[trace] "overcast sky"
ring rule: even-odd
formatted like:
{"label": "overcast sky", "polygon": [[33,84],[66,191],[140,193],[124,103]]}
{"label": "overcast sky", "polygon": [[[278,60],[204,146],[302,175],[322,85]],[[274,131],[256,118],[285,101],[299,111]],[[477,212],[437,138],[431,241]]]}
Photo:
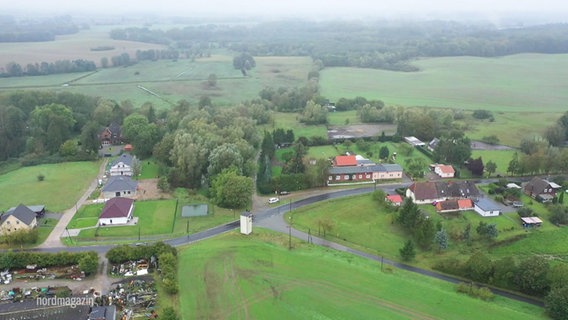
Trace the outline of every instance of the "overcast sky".
{"label": "overcast sky", "polygon": [[11,11],[26,12],[40,11],[44,13],[72,13],[77,11],[116,14],[149,12],[168,15],[190,16],[195,15],[227,16],[231,15],[302,16],[318,15],[325,16],[374,16],[379,17],[407,13],[418,15],[425,15],[439,13],[450,13],[479,12],[489,14],[511,12],[550,12],[558,16],[568,16],[568,0],[562,0],[327,0],[199,0],[94,0],[0,0],[0,8]]}

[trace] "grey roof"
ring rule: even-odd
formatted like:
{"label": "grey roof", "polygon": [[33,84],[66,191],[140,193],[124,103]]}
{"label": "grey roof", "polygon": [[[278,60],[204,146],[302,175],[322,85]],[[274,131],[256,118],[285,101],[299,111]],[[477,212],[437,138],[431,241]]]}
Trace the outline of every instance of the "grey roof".
{"label": "grey roof", "polygon": [[110,163],[111,167],[116,165],[121,162],[125,164],[125,165],[132,166],[132,162],[133,156],[127,153],[124,153]]}
{"label": "grey roof", "polygon": [[[29,209],[36,213],[40,212],[44,210],[45,210],[45,205],[31,205],[26,207],[30,208]],[[10,212],[16,209],[16,207],[11,207],[5,212],[8,213],[12,213]]]}
{"label": "grey roof", "polygon": [[484,211],[500,211],[501,208],[494,202],[489,199],[485,198],[481,198],[476,201],[475,200],[475,205]]}
{"label": "grey roof", "polygon": [[398,171],[402,172],[403,170],[401,166],[397,164],[382,164],[379,166],[382,166],[385,170],[383,171],[390,172],[398,172]]}
{"label": "grey roof", "polygon": [[116,307],[113,305],[109,306],[97,306],[93,307],[88,319],[91,320],[115,320],[116,316]]}
{"label": "grey roof", "polygon": [[5,213],[0,219],[0,224],[4,223],[4,222],[10,215],[14,216],[19,220],[26,224],[26,225],[30,225],[32,222],[36,217],[36,213],[26,206],[22,204],[20,204],[20,205],[10,212]]}
{"label": "grey roof", "polygon": [[128,191],[134,191],[137,189],[138,183],[137,181],[131,179],[129,176],[111,176],[108,181],[102,189],[103,192],[107,192]]}

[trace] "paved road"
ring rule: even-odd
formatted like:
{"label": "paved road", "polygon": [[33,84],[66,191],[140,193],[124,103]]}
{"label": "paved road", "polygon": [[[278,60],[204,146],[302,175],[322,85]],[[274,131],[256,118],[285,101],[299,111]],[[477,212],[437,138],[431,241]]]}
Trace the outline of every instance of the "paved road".
{"label": "paved road", "polygon": [[[355,195],[369,193],[375,190],[374,186],[365,188],[351,189],[320,194],[303,199],[294,202],[284,203],[277,207],[260,209],[255,213],[255,220],[254,225],[284,233],[289,233],[294,237],[306,241],[310,238],[310,242],[314,244],[327,247],[346,252],[368,259],[383,263],[397,268],[446,281],[453,283],[464,282],[461,279],[441,274],[431,271],[403,264],[381,257],[350,248],[343,245],[320,238],[292,228],[284,221],[283,216],[288,211],[321,201]],[[239,227],[240,221],[234,221],[201,232],[173,239],[164,241],[173,246],[179,246],[209,238],[235,229]],[[64,250],[73,252],[84,251],[95,251],[102,255],[112,248],[112,244],[102,246],[68,247],[44,247],[31,250],[46,252],[56,252]],[[532,304],[543,307],[543,302],[529,297],[497,289],[491,289],[495,294],[519,301]],[[392,193],[396,188],[409,186],[407,182],[398,184],[380,185],[376,186],[388,193]]]}

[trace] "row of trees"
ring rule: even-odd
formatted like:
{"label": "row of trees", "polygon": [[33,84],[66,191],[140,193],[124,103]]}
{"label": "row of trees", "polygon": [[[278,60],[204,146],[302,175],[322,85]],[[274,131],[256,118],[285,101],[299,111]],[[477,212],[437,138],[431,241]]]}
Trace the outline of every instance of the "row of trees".
{"label": "row of trees", "polygon": [[11,16],[7,15],[3,15],[0,19],[0,42],[28,42],[51,41],[55,40],[55,36],[75,33],[79,30],[78,26],[73,23],[71,16],[60,16],[47,18],[37,19],[18,20]]}
{"label": "row of trees", "polygon": [[88,60],[78,59],[76,60],[58,60],[54,62],[28,63],[27,65],[23,66],[15,62],[10,62],[2,69],[0,69],[0,77],[10,77],[33,76],[79,72],[87,72],[95,70],[96,66],[94,62]]}
{"label": "row of trees", "polygon": [[25,269],[27,265],[37,265],[38,268],[45,268],[59,266],[63,266],[80,265],[82,271],[83,271],[87,274],[93,273],[97,270],[98,264],[98,257],[97,253],[92,251],[86,252],[81,252],[73,253],[64,251],[56,253],[42,253],[25,251],[21,252],[15,252],[9,251],[3,253],[0,256],[0,269]]}

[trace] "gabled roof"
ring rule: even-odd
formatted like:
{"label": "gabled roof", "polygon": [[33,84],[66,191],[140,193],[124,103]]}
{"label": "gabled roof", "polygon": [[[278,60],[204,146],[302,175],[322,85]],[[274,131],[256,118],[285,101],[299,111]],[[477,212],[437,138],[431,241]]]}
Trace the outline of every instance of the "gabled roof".
{"label": "gabled roof", "polygon": [[124,153],[111,162],[111,167],[116,165],[122,162],[124,164],[130,166],[132,165],[132,162],[133,156],[127,153]]}
{"label": "gabled roof", "polygon": [[402,203],[403,201],[403,200],[402,196],[397,194],[392,194],[394,195],[387,195],[386,197],[387,201],[388,201],[392,203]]}
{"label": "gabled roof", "polygon": [[382,166],[378,165],[374,165],[372,166],[351,166],[333,167],[329,168],[328,174],[360,174],[376,172],[382,171],[384,169]]}
{"label": "gabled roof", "polygon": [[497,204],[490,200],[486,198],[479,198],[475,203],[475,205],[484,211],[500,211],[500,207]]}
{"label": "gabled roof", "polygon": [[116,197],[107,201],[103,210],[99,218],[116,218],[127,217],[133,204],[134,200],[132,199],[120,197]]}
{"label": "gabled roof", "polygon": [[0,219],[0,224],[4,223],[4,222],[9,216],[13,216],[27,225],[30,225],[36,217],[36,213],[26,206],[22,204],[18,206],[13,210],[4,214]]}
{"label": "gabled roof", "polygon": [[454,168],[450,165],[438,165],[435,167],[439,168],[440,172],[441,172],[445,174],[455,174],[455,172]]}
{"label": "gabled roof", "polygon": [[356,166],[357,164],[357,160],[355,156],[353,155],[349,155],[347,156],[336,156],[335,159],[335,166]]}
{"label": "gabled roof", "polygon": [[[36,213],[39,213],[46,209],[44,205],[31,205],[26,207],[30,208],[29,209]],[[6,212],[6,213],[10,213],[17,208],[15,207],[10,207]]]}
{"label": "gabled roof", "polygon": [[437,211],[458,211],[459,209],[458,201],[456,200],[448,200],[446,201],[441,201],[436,203],[436,207]]}
{"label": "gabled roof", "polygon": [[402,172],[403,170],[401,166],[397,164],[380,164],[379,166],[383,167],[384,170],[382,171],[391,172]]}
{"label": "gabled roof", "polygon": [[432,182],[416,182],[418,183],[413,183],[409,188],[414,194],[415,199],[418,200],[422,200],[435,199],[439,198],[438,193],[436,186],[436,184]]}
{"label": "gabled roof", "polygon": [[108,126],[109,131],[114,135],[117,136],[119,136],[121,132],[121,127],[118,123],[114,122]]}
{"label": "gabled roof", "polygon": [[562,187],[553,182],[548,182],[550,181],[537,177],[535,177],[525,185],[524,189],[525,191],[530,193],[536,195],[544,193],[544,190],[549,188],[556,189],[560,188]]}
{"label": "gabled roof", "polygon": [[439,143],[441,141],[437,138],[433,138],[428,144],[428,148],[433,149],[435,149]]}
{"label": "gabled roof", "polygon": [[473,203],[471,199],[459,199],[458,201],[457,199],[458,205],[458,206],[460,209],[461,210],[471,209],[474,207]]}
{"label": "gabled roof", "polygon": [[108,181],[102,189],[103,192],[108,192],[129,191],[135,191],[138,185],[138,181],[130,179],[130,177],[121,175],[122,176],[111,176]]}

